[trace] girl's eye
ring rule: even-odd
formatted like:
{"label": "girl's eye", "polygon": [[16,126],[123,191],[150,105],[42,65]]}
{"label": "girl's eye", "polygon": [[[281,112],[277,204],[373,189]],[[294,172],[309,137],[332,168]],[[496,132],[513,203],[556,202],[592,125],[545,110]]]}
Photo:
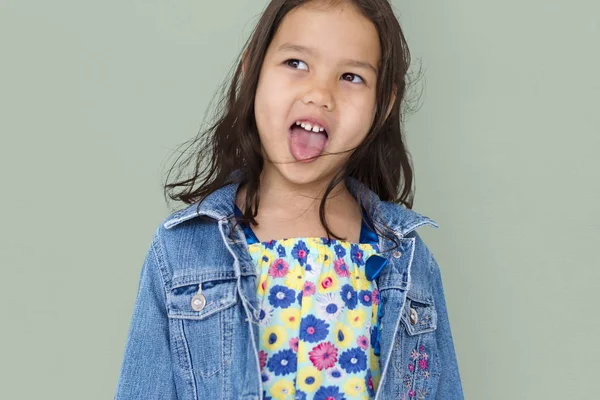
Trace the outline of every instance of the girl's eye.
{"label": "girl's eye", "polygon": [[[346,73],[342,75],[342,79],[343,79],[352,83],[364,83],[364,82],[363,78],[356,74],[350,73]],[[307,67],[305,63],[303,61],[296,59],[289,59],[284,62],[284,63],[289,66],[295,69],[303,69],[298,67],[300,64],[304,64]],[[350,80],[346,79],[347,76],[351,77]],[[358,77],[359,81],[354,80]]]}
{"label": "girl's eye", "polygon": [[[342,75],[342,79],[346,80],[352,83],[359,83],[363,82],[364,84],[364,80],[359,75],[351,73],[346,73]],[[349,80],[345,78],[348,77],[348,76],[360,79],[360,81],[355,82],[352,78]]]}
{"label": "girl's eye", "polygon": [[305,65],[306,65],[303,61],[296,59],[288,59],[290,60],[286,60],[285,63],[293,68],[298,69],[297,66],[298,65],[301,63]]}

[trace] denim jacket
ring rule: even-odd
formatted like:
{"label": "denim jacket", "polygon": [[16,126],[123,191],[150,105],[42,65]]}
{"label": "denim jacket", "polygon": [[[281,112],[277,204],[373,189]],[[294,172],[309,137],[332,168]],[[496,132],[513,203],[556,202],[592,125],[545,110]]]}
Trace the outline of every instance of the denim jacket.
{"label": "denim jacket", "polygon": [[[242,226],[236,226],[231,240],[230,234],[233,227],[234,201],[239,184],[233,183],[216,190],[204,199],[168,216],[155,231],[141,270],[139,285],[114,400],[145,399],[178,400],[231,399],[257,400],[263,398],[258,352],[258,322],[259,308],[256,291],[258,276],[248,250]],[[387,253],[395,244],[385,237],[380,238],[381,254],[388,259],[387,265],[376,279],[380,293],[381,321],[380,351],[381,375],[375,400],[397,399],[444,400],[463,399],[462,388],[445,301],[440,271],[434,256],[414,229],[426,224],[437,227],[436,222],[400,205],[382,201],[374,192],[366,189],[371,204],[370,212],[375,213],[393,229],[401,246]],[[346,185],[355,198],[361,195],[361,185],[353,178],[347,178]],[[210,220],[200,219],[199,215],[209,216]]]}

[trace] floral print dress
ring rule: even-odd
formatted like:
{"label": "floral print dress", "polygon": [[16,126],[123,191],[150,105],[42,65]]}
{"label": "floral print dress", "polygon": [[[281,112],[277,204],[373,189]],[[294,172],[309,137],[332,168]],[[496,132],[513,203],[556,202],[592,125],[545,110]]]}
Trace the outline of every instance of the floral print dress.
{"label": "floral print dress", "polygon": [[[260,309],[259,334],[259,358],[265,399],[282,399],[347,400],[370,399],[374,397],[380,375],[379,357],[374,350],[377,338],[376,329],[379,296],[375,281],[368,280],[365,274],[365,261],[379,251],[376,239],[363,244],[363,237],[375,237],[363,221],[361,244],[324,238],[294,238],[260,242],[248,226],[243,224],[250,254],[259,274],[257,291]],[[242,213],[236,206],[236,213],[239,217]]]}

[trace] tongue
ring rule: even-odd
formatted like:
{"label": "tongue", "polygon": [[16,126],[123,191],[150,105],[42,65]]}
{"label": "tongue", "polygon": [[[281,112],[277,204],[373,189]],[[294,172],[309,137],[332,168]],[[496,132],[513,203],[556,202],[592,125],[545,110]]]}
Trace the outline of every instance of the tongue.
{"label": "tongue", "polygon": [[325,146],[327,139],[327,137],[324,132],[310,132],[298,126],[293,126],[291,129],[291,141],[290,148],[293,156],[299,161],[313,158],[321,154]]}

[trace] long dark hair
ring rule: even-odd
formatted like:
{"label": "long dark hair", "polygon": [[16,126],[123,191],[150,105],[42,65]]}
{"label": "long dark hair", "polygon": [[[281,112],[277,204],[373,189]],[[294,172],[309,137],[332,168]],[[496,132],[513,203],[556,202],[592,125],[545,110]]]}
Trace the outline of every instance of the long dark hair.
{"label": "long dark hair", "polygon": [[[311,2],[311,0],[272,0],[266,8],[241,53],[234,73],[216,109],[214,122],[194,138],[182,145],[184,149],[168,172],[164,186],[165,197],[191,205],[224,185],[236,182],[247,185],[244,216],[236,221],[257,225],[255,218],[258,212],[260,175],[264,164],[254,113],[254,99],[263,60],[273,37],[285,15],[296,7]],[[360,13],[373,22],[378,31],[381,48],[381,61],[379,65],[376,99],[377,105],[374,121],[364,141],[353,152],[344,166],[338,170],[328,186],[321,201],[319,210],[321,222],[329,237],[341,238],[330,231],[325,216],[325,203],[330,192],[348,177],[354,178],[377,194],[381,200],[401,204],[412,210],[413,202],[413,171],[410,155],[404,142],[403,133],[404,115],[409,105],[405,97],[408,85],[408,71],[410,63],[410,53],[403,33],[388,0],[328,0],[330,5],[346,2],[353,4]],[[379,221],[385,232],[373,223],[373,216],[367,213],[368,222],[378,233],[397,242],[393,233],[384,221]],[[357,196],[358,203],[370,210],[368,196]],[[242,171],[234,179],[230,178],[235,170]],[[170,178],[174,170],[178,173],[171,183]],[[395,96],[394,104],[390,104],[393,92]],[[193,165],[193,171],[185,170]],[[389,106],[390,114],[386,117]]]}

